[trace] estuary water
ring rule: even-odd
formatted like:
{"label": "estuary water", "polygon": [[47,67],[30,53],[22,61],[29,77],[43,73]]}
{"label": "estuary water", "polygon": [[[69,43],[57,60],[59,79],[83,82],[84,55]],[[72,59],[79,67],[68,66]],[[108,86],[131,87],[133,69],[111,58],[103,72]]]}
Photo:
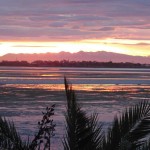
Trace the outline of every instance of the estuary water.
{"label": "estuary water", "polygon": [[65,76],[69,78],[73,84],[150,84],[150,78],[149,80],[150,74],[150,69],[144,69],[124,68],[126,69],[120,68],[56,68],[50,67],[52,68],[44,67],[15,67],[0,67],[0,84],[63,84],[63,77]]}
{"label": "estuary water", "polygon": [[62,149],[62,139],[65,132],[65,121],[64,117],[66,105],[66,99],[64,89],[64,76],[66,76],[72,85],[76,92],[77,98],[82,107],[89,115],[93,112],[97,112],[98,114],[99,121],[103,123],[105,129],[110,126],[113,119],[115,115],[118,115],[127,107],[135,104],[142,100],[150,100],[150,69],[119,68],[66,68],[32,67],[0,67],[0,115],[5,117],[10,120],[14,121],[15,125],[23,138],[27,140],[28,136],[32,139],[34,135],[37,131],[37,122],[42,119],[42,111],[45,111],[45,108],[53,104],[56,104],[55,110],[54,121],[56,124],[56,128],[55,135],[52,140],[52,149],[57,150]]}

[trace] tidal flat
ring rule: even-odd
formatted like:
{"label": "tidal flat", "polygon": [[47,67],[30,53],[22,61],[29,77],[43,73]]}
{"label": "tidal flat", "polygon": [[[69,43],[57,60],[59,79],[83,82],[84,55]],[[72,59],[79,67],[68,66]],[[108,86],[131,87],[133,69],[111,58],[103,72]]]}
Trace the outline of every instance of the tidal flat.
{"label": "tidal flat", "polygon": [[[64,84],[52,84],[48,85],[42,84],[6,84],[0,86],[1,90],[0,91],[0,115],[5,117],[11,121],[13,121],[18,131],[25,140],[29,136],[31,140],[38,129],[37,123],[42,119],[42,113],[47,106],[51,106],[52,104],[56,104],[55,111],[53,118],[56,124],[56,128],[55,135],[52,141],[53,141],[52,145],[53,149],[57,149],[63,145],[61,141],[65,132],[65,120],[64,116],[66,109],[66,100],[64,88]],[[99,122],[102,122],[105,130],[110,126],[113,119],[115,115],[118,115],[127,107],[135,104],[142,100],[150,100],[150,85],[105,85],[95,84],[89,85],[81,84],[72,85],[76,93],[78,101],[82,107],[89,115],[94,112],[98,113]]]}
{"label": "tidal flat", "polygon": [[115,115],[118,115],[127,107],[135,104],[142,100],[150,100],[150,69],[127,68],[71,68],[49,67],[0,67],[0,115],[11,121],[13,121],[18,131],[25,140],[29,138],[32,139],[38,129],[38,123],[42,118],[42,114],[47,106],[51,106],[52,104],[56,104],[55,111],[53,118],[56,124],[56,128],[55,135],[52,139],[52,150],[62,150],[62,139],[65,132],[65,117],[64,117],[66,109],[66,99],[64,87],[64,76],[66,76],[73,87],[76,93],[78,101],[84,110],[90,115],[95,112],[98,113],[98,120],[103,123],[103,129],[106,130],[110,126]]}

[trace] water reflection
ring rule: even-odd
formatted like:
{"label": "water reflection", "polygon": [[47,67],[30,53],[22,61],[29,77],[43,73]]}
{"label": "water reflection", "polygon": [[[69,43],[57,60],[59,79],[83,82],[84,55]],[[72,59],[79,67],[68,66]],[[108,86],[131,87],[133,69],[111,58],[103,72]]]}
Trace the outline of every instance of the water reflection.
{"label": "water reflection", "polygon": [[62,137],[64,132],[64,116],[66,103],[66,99],[64,89],[63,79],[64,75],[67,75],[72,83],[75,90],[77,94],[77,98],[85,111],[90,114],[95,111],[99,114],[99,121],[103,121],[105,128],[110,124],[114,116],[114,115],[118,114],[124,110],[126,106],[132,105],[136,103],[140,100],[150,100],[150,70],[146,69],[132,69],[115,69],[81,68],[34,68],[16,67],[4,68],[0,67],[0,115],[4,116],[14,121],[18,129],[22,136],[26,138],[28,134],[32,136],[36,132],[37,126],[37,122],[41,119],[42,115],[41,111],[44,111],[45,107],[56,103],[56,107],[54,120],[57,124],[56,131],[56,135],[54,140],[54,144],[61,146],[61,139],[58,137]]}
{"label": "water reflection", "polygon": [[[41,111],[44,111],[45,107],[55,103],[56,105],[54,120],[57,124],[56,129],[56,135],[53,140],[53,147],[57,149],[56,145],[62,146],[61,139],[63,136],[65,130],[64,117],[66,102],[65,98],[64,85],[62,84],[54,84],[50,85],[44,84],[13,84],[1,85],[0,100],[0,114],[14,121],[17,128],[23,137],[27,139],[27,135],[33,136],[37,129],[37,122],[41,119],[42,115]],[[107,128],[110,123],[115,115],[123,111],[124,108],[128,106],[136,103],[140,100],[149,99],[150,97],[149,92],[150,94],[150,86],[146,86],[134,85],[130,86],[124,85],[96,85],[98,84],[90,85],[79,84],[77,85],[73,85],[73,87],[76,91],[78,99],[84,110],[88,113],[97,112],[99,116],[99,121],[102,121],[104,124],[104,128]]]}
{"label": "water reflection", "polygon": [[[131,93],[136,92],[145,92],[145,91],[149,92],[149,85],[122,85],[106,84],[108,85],[104,84],[105,85],[101,84],[74,84],[72,85],[75,90],[86,91],[93,91],[102,92],[106,91],[104,92],[109,92],[113,91],[115,92],[124,91],[133,92]],[[64,92],[64,84],[7,84],[5,85],[1,85],[1,87],[11,87],[23,89],[39,89],[55,91],[61,91],[63,90]]]}
{"label": "water reflection", "polygon": [[66,76],[71,79],[74,84],[81,84],[79,83],[86,84],[150,84],[150,69],[130,69],[116,68],[118,69],[112,68],[66,68],[42,67],[37,68],[35,67],[0,67],[0,84],[33,84],[47,84],[45,83],[54,84],[63,84],[63,77]]}

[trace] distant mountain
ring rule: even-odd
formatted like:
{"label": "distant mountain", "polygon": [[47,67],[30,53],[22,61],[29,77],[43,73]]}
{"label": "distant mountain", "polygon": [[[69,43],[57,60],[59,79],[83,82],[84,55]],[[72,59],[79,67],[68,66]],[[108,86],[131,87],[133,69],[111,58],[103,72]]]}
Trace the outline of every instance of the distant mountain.
{"label": "distant mountain", "polygon": [[79,51],[81,52],[73,53],[66,52],[54,53],[44,53],[36,54],[38,53],[30,54],[25,54],[19,53],[21,54],[14,54],[10,53],[0,57],[0,61],[6,60],[11,61],[16,61],[16,60],[20,61],[24,60],[25,61],[31,62],[37,60],[44,60],[42,61],[49,60],[53,61],[58,60],[62,60],[79,61],[91,61],[106,62],[110,61],[115,62],[125,62],[140,63],[144,64],[145,63],[150,64],[150,56],[146,57],[138,56],[132,56],[123,54],[108,52],[103,51],[93,52],[87,52]]}

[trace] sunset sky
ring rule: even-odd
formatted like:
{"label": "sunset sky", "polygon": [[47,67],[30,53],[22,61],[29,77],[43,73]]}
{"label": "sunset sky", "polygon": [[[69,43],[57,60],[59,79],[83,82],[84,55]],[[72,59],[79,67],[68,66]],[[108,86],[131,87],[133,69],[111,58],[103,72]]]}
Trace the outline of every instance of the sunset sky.
{"label": "sunset sky", "polygon": [[114,52],[132,55],[150,56],[150,0],[0,0],[0,56],[9,53],[36,53],[53,52],[66,51],[70,52],[85,51],[102,51]]}

